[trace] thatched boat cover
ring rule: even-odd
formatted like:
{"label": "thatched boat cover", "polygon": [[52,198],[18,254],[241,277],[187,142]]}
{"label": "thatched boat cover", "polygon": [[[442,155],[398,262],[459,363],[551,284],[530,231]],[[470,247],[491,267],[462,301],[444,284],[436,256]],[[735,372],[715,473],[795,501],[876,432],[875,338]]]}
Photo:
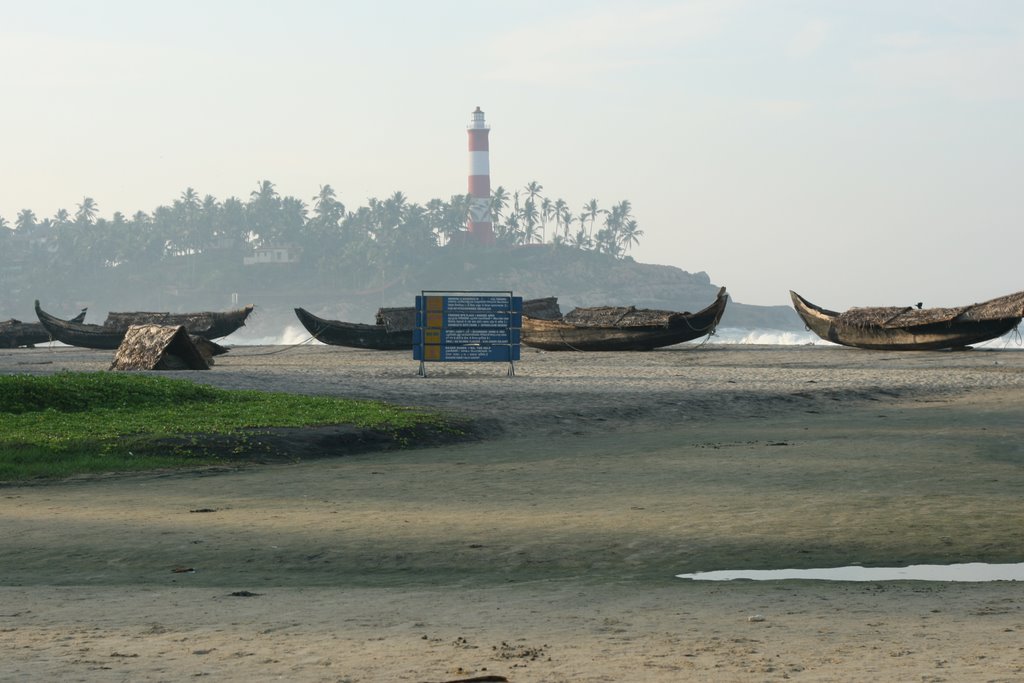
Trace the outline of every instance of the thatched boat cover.
{"label": "thatched boat cover", "polygon": [[132,325],[128,329],[111,365],[109,370],[208,370],[210,365],[194,344],[184,326]]}
{"label": "thatched boat cover", "polygon": [[[394,307],[392,308],[379,308],[376,314],[376,324],[385,326],[389,331],[402,331],[416,329],[416,312],[415,307]],[[554,320],[561,318],[561,312],[556,297],[546,297],[544,298],[525,300],[523,304],[523,314],[535,319]]]}
{"label": "thatched boat cover", "polygon": [[672,318],[681,314],[676,312],[652,309],[638,309],[630,305],[629,307],[599,307],[575,308],[564,316],[563,321],[579,327],[621,328],[626,327],[668,327]]}
{"label": "thatched boat cover", "polygon": [[236,317],[247,317],[246,308],[229,312],[210,311],[187,313],[153,312],[109,312],[103,326],[112,329],[126,329],[132,325],[142,325],[151,324],[169,326],[183,325],[189,330],[208,330],[227,318]]}
{"label": "thatched boat cover", "polygon": [[390,331],[402,331],[415,329],[416,325],[416,311],[415,307],[393,307],[389,308],[381,308],[377,311],[376,318],[376,324],[385,326]]}
{"label": "thatched boat cover", "polygon": [[523,303],[523,314],[531,318],[543,320],[559,320],[562,316],[557,297],[546,297],[536,299],[526,300]]}
{"label": "thatched boat cover", "polygon": [[979,303],[960,307],[919,309],[914,307],[896,307],[852,308],[838,316],[836,320],[837,325],[861,328],[883,328],[888,329],[912,327],[946,322],[970,320],[976,321],[1024,318],[1024,291]]}

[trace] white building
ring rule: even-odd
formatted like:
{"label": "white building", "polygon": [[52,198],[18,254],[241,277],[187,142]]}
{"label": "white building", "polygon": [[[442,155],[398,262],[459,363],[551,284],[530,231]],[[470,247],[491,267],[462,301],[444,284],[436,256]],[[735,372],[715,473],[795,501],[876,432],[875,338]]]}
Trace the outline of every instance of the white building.
{"label": "white building", "polygon": [[291,246],[269,246],[259,248],[254,250],[253,255],[244,257],[243,262],[245,266],[261,264],[276,264],[297,263],[300,261],[301,249]]}

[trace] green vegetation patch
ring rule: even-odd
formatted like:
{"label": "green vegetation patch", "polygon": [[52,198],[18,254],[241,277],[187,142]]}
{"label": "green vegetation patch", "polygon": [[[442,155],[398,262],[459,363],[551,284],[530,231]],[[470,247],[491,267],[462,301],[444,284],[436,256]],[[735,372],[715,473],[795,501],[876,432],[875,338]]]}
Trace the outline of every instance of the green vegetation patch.
{"label": "green vegetation patch", "polygon": [[0,481],[21,481],[40,478],[61,478],[77,474],[190,467],[290,458],[320,457],[373,449],[407,447],[465,436],[465,432],[437,414],[376,402],[253,391],[231,391],[192,382],[149,375],[101,373],[62,373],[46,376],[0,376]]}

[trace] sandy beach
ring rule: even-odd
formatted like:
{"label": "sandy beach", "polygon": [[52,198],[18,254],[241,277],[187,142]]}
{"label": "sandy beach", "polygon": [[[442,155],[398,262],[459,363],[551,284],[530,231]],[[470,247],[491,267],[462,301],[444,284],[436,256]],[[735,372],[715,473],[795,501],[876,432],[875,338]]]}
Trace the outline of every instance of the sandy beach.
{"label": "sandy beach", "polygon": [[[430,364],[425,379],[408,352],[372,352],[317,345],[235,347],[210,370],[172,374],[224,387],[368,398],[435,409],[480,422],[485,439],[443,447],[326,457],[311,451],[292,463],[197,471],[81,478],[59,483],[0,486],[4,536],[0,564],[0,681],[222,681],[439,682],[471,679],[534,682],[706,681],[1024,681],[1024,590],[1021,583],[753,581],[713,582],[682,580],[675,575],[710,570],[1024,562],[1024,351],[988,348],[967,352],[886,353],[832,347],[705,344],[641,353],[543,353],[526,349],[511,378],[502,364]],[[0,350],[1,373],[106,370],[114,353],[61,347]]]}

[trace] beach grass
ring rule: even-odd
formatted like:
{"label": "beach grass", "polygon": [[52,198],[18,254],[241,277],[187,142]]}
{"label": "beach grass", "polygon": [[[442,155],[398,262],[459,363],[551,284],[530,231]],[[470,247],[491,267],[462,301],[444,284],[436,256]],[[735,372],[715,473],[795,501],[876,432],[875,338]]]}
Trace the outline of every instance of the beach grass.
{"label": "beach grass", "polygon": [[355,429],[390,434],[400,446],[404,435],[424,428],[449,429],[441,415],[378,402],[247,390],[226,390],[190,381],[149,375],[100,372],[64,372],[47,376],[13,375],[0,377],[0,482],[63,478],[77,474],[136,471],[227,464],[245,460],[253,455],[261,429],[347,425]]}

